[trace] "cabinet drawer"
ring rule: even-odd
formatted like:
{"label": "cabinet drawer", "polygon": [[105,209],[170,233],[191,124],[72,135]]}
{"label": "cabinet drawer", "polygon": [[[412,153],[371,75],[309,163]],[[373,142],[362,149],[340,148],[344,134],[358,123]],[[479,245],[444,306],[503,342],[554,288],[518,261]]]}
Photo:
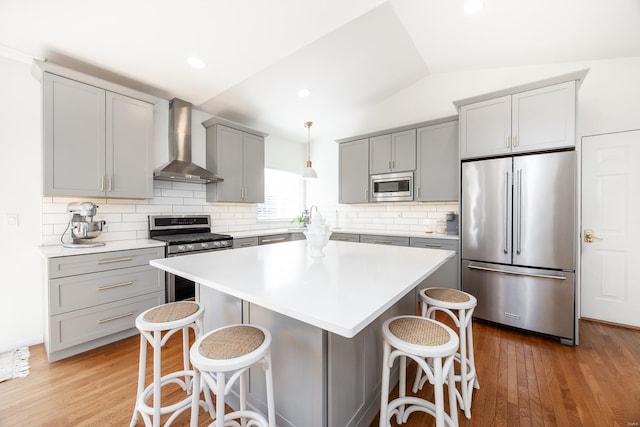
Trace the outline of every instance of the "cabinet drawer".
{"label": "cabinet drawer", "polygon": [[258,238],[256,237],[248,237],[244,238],[237,238],[239,239],[234,238],[233,241],[233,247],[234,249],[246,247],[257,246],[258,244]]}
{"label": "cabinet drawer", "polygon": [[301,232],[294,232],[290,233],[290,241],[306,240],[306,235]]}
{"label": "cabinet drawer", "polygon": [[258,237],[258,241],[259,245],[263,245],[268,244],[285,242],[290,240],[290,238],[289,234],[276,234],[272,235],[262,236]]}
{"label": "cabinet drawer", "polygon": [[136,296],[155,292],[164,291],[165,275],[163,271],[149,266],[138,266],[106,272],[87,274],[54,279],[49,281],[49,304],[50,314],[53,315],[112,302]]}
{"label": "cabinet drawer", "polygon": [[164,292],[157,292],[99,306],[53,316],[50,320],[50,344],[49,351],[53,352],[87,342],[135,327],[135,320],[138,315],[147,309],[164,303]]}
{"label": "cabinet drawer", "polygon": [[410,240],[410,247],[418,247],[434,249],[452,250],[458,253],[458,240],[452,239],[423,238],[415,238],[411,237]]}
{"label": "cabinet drawer", "polygon": [[409,237],[394,236],[374,235],[360,235],[360,243],[367,243],[382,244],[400,246],[409,246]]}
{"label": "cabinet drawer", "polygon": [[331,237],[330,235],[330,240],[341,241],[356,242],[360,242],[360,235],[358,234],[344,233],[332,233]]}
{"label": "cabinet drawer", "polygon": [[122,251],[107,252],[85,255],[76,255],[65,257],[51,258],[48,263],[49,275],[50,279],[88,273],[119,269],[137,266],[148,265],[150,260],[160,258],[164,258],[165,247],[154,247],[152,248],[138,249]]}

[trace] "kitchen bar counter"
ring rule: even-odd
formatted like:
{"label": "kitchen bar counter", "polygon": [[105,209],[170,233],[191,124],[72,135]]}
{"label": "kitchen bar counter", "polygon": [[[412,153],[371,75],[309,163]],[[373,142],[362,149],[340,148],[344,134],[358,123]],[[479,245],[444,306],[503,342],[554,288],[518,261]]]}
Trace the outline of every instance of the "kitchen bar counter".
{"label": "kitchen bar counter", "polygon": [[[306,241],[292,241],[273,245],[257,246],[228,251],[218,251],[150,261],[151,265],[200,283],[196,298],[205,305],[204,331],[228,324],[237,323],[259,324],[271,330],[275,401],[278,427],[342,427],[369,426],[379,409],[382,350],[381,324],[390,317],[401,314],[416,314],[415,288],[426,278],[454,255],[453,251],[329,241],[324,250],[325,258],[310,258]],[[249,404],[266,412],[263,377],[257,373],[249,376],[248,397]],[[238,405],[236,393],[228,401],[233,408]]]}
{"label": "kitchen bar counter", "polygon": [[[460,235],[451,235],[439,233],[434,233],[403,231],[386,231],[374,229],[340,228],[330,228],[333,233],[341,233],[367,235],[388,236],[393,236],[415,238],[428,238],[447,239],[458,240]],[[268,229],[249,230],[243,231],[225,232],[223,233],[232,235],[235,238],[254,237],[271,235],[276,234],[302,232],[307,228],[297,227],[290,227],[292,228]]]}

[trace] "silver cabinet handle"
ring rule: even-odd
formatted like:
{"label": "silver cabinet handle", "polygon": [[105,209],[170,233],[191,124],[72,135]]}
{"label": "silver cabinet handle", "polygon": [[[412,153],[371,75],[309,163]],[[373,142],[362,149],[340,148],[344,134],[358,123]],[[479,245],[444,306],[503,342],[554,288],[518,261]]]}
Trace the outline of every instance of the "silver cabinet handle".
{"label": "silver cabinet handle", "polygon": [[105,191],[105,178],[103,174],[101,177],[100,191],[103,192]]}
{"label": "silver cabinet handle", "polygon": [[505,169],[505,221],[504,219],[505,225],[505,230],[504,245],[503,250],[506,255],[508,252],[508,242],[509,226],[508,222],[509,214],[509,206],[508,202],[509,198],[509,171]]}
{"label": "silver cabinet handle", "polygon": [[98,261],[98,264],[107,264],[121,262],[131,261],[134,259],[131,257],[127,257],[123,258],[118,258],[106,259]]}
{"label": "silver cabinet handle", "polygon": [[348,241],[348,238],[340,237],[336,237],[331,240],[342,241]]}
{"label": "silver cabinet handle", "polygon": [[264,243],[268,243],[277,242],[283,241],[287,239],[286,237],[282,237],[278,238],[268,239],[264,239],[260,242]]}
{"label": "silver cabinet handle", "polygon": [[511,137],[509,136],[507,136],[506,139],[506,148],[510,148],[510,141]]}
{"label": "silver cabinet handle", "polygon": [[101,291],[116,288],[131,285],[135,282],[131,281],[127,281],[129,282],[123,282],[115,284],[107,285],[98,287],[98,290]]}
{"label": "silver cabinet handle", "polygon": [[112,192],[113,190],[113,178],[112,176],[108,176],[108,190],[106,191]]}
{"label": "silver cabinet handle", "polygon": [[243,243],[239,245],[242,247],[246,247],[255,245],[253,244],[255,243],[246,242],[248,243]]}
{"label": "silver cabinet handle", "polygon": [[499,273],[520,276],[540,278],[544,278],[558,280],[565,280],[568,279],[564,276],[557,276],[540,274],[530,273],[514,272],[496,269],[478,266],[473,265],[469,264],[466,268],[472,269]]}
{"label": "silver cabinet handle", "polygon": [[133,313],[131,312],[129,313],[119,315],[104,319],[99,320],[98,322],[99,324],[103,324],[108,322],[128,317],[133,315]]}
{"label": "silver cabinet handle", "polygon": [[443,246],[439,244],[426,244],[426,243],[421,245],[422,247],[433,248],[439,248]]}
{"label": "silver cabinet handle", "polygon": [[517,135],[514,135],[513,138],[513,147],[516,147],[518,143],[518,139]]}
{"label": "silver cabinet handle", "polygon": [[374,243],[383,244],[390,244],[394,243],[392,241],[384,240],[374,240]]}

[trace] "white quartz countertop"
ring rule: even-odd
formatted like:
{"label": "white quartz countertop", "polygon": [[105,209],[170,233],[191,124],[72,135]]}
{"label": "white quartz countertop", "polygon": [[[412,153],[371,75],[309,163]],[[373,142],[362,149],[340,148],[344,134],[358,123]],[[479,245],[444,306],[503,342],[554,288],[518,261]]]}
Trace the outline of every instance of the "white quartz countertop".
{"label": "white quartz countertop", "polygon": [[[343,233],[369,235],[394,236],[420,238],[428,238],[447,239],[458,240],[460,235],[451,235],[435,233],[400,231],[384,231],[368,229],[342,228],[331,228],[332,233]],[[254,237],[277,234],[298,232],[302,232],[306,230],[306,228],[298,227],[293,227],[291,228],[254,230],[230,232],[225,234],[229,234],[235,238]]]}
{"label": "white quartz countertop", "polygon": [[379,245],[358,245],[346,242],[330,241],[324,249],[325,257],[315,258],[311,257],[305,240],[223,251],[217,251],[171,258],[152,260],[151,265],[246,301],[350,339],[388,309],[450,258],[454,256],[453,251]]}
{"label": "white quartz countertop", "polygon": [[136,249],[142,249],[150,247],[164,247],[165,243],[160,241],[148,239],[134,239],[130,240],[108,241],[102,246],[87,248],[66,248],[61,245],[40,246],[39,249],[41,254],[45,259],[50,258],[92,254],[97,253]]}

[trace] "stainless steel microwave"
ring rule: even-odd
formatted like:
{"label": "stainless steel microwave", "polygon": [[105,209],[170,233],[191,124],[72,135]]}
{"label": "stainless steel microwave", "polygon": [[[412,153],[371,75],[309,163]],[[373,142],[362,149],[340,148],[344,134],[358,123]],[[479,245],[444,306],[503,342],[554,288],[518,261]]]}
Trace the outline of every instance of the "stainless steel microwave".
{"label": "stainless steel microwave", "polygon": [[379,202],[414,201],[413,184],[413,172],[401,172],[399,173],[393,173],[370,175],[370,193],[372,202]]}

